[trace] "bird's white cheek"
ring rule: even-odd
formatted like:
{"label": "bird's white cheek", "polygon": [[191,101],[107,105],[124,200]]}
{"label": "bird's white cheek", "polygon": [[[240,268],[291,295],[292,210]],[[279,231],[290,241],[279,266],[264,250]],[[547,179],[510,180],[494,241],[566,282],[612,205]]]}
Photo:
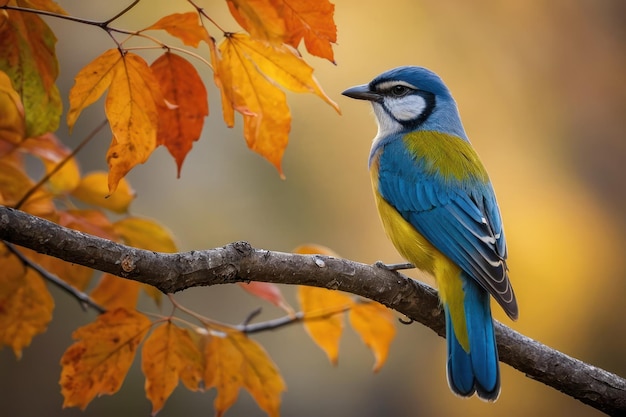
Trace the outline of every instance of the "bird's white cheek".
{"label": "bird's white cheek", "polygon": [[426,108],[426,102],[420,95],[410,95],[399,99],[395,98],[389,98],[385,99],[384,105],[397,121],[404,122],[414,120],[418,118],[423,113]]}
{"label": "bird's white cheek", "polygon": [[376,142],[379,138],[383,138],[398,132],[402,129],[402,125],[388,114],[379,103],[373,103],[373,108],[376,118],[378,126],[378,131],[376,136],[374,140]]}

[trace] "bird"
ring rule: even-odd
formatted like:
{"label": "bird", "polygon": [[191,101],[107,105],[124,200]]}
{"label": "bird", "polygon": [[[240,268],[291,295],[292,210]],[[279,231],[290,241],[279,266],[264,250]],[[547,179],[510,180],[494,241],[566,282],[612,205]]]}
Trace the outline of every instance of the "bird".
{"label": "bird", "polygon": [[369,167],[376,204],[385,232],[399,253],[414,266],[434,277],[445,317],[447,354],[447,380],[452,392],[461,397],[477,396],[484,401],[493,402],[499,397],[501,384],[496,341],[490,303],[491,295],[513,321],[518,318],[518,305],[509,277],[507,262],[507,249],[501,215],[492,184],[485,168],[471,144],[461,121],[457,105],[448,88],[436,73],[423,67],[401,66],[382,73],[367,84],[355,86],[342,92],[347,97],[371,102],[378,127],[369,156]]}

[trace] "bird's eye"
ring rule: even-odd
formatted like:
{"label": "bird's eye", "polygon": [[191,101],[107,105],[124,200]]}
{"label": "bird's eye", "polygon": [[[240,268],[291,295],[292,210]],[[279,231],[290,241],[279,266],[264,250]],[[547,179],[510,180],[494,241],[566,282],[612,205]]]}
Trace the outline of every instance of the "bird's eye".
{"label": "bird's eye", "polygon": [[401,97],[406,95],[410,90],[409,88],[403,85],[394,85],[390,90],[391,95],[395,96],[396,97]]}

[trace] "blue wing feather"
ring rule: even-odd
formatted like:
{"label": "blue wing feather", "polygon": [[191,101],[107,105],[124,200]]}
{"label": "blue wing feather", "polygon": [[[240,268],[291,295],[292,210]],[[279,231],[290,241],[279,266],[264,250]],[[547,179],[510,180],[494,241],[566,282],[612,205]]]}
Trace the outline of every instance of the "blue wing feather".
{"label": "blue wing feather", "polygon": [[517,308],[508,276],[506,264],[506,245],[502,228],[502,222],[491,183],[474,178],[463,180],[450,180],[428,170],[426,165],[409,153],[402,140],[387,142],[379,160],[379,180],[378,189],[384,199],[390,204],[412,225],[441,252],[449,258],[490,293],[502,306],[509,316],[516,318]]}

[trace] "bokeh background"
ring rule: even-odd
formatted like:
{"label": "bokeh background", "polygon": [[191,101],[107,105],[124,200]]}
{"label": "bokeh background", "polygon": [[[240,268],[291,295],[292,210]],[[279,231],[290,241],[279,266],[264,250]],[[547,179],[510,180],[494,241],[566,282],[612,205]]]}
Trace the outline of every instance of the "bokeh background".
{"label": "bokeh background", "polygon": [[[209,88],[211,110],[202,139],[193,148],[178,180],[174,162],[163,148],[128,177],[138,194],[131,213],[157,219],[172,230],[181,250],[210,248],[245,239],[258,248],[287,251],[306,241],[330,246],[343,257],[363,262],[401,260],[385,236],[375,212],[366,161],[376,126],[368,104],[341,97],[340,92],[397,65],[425,65],[442,75],[457,100],[468,134],[488,169],[498,195],[508,239],[511,277],[519,299],[520,320],[512,324],[496,307],[496,317],[520,332],[575,357],[626,376],[626,255],[626,167],[626,3],[621,0],[482,1],[335,0],[339,40],[335,49],[337,65],[309,56],[319,82],[344,111],[341,117],[316,97],[288,94],[294,123],[283,165],[287,180],[281,180],[272,166],[245,148],[240,119],[234,129],[224,128],[217,92],[207,68],[201,68]],[[387,363],[378,374],[371,373],[372,356],[349,328],[342,339],[338,367],[332,367],[299,325],[256,336],[280,368],[289,388],[283,397],[282,416],[511,416],[544,415],[596,416],[600,413],[502,364],[502,395],[496,404],[455,398],[448,390],[445,374],[445,342],[428,329],[417,324],[400,326]],[[7,348],[0,352],[0,414],[7,416],[142,416],[150,413],[138,360],[119,394],[95,399],[86,410],[63,409],[59,387],[60,357],[71,342],[71,330],[94,319],[94,313],[83,313],[77,302],[52,288],[57,303],[54,320],[45,334],[37,337],[18,362]],[[77,71],[114,43],[97,27],[47,19],[59,38],[60,86],[65,98]],[[217,319],[237,324],[259,305],[264,307],[262,320],[281,314],[234,286],[191,289],[177,296],[188,306]],[[136,30],[171,12],[190,10],[185,0],[145,0],[114,26]],[[214,390],[200,395],[178,387],[159,416],[211,415]],[[73,15],[94,19],[110,17],[130,2],[114,0],[106,2],[67,0],[58,2]],[[84,171],[106,168],[104,156],[111,136],[105,131],[78,156]],[[71,137],[63,127],[58,136],[73,147],[103,118],[102,102],[85,111]],[[225,29],[238,30],[223,2],[198,1]],[[228,416],[264,416],[244,391]],[[294,288],[286,287],[283,292],[295,305]],[[144,51],[149,60],[158,52]]]}

